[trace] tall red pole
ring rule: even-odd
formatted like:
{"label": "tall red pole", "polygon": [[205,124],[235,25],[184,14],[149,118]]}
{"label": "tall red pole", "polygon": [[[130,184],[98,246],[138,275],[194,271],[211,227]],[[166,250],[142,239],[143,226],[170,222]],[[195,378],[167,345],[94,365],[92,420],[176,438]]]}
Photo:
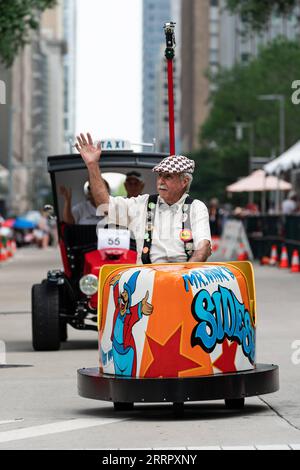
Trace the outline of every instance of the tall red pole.
{"label": "tall red pole", "polygon": [[168,76],[168,95],[169,117],[169,139],[170,155],[175,155],[175,126],[174,103],[174,93],[173,70],[173,61],[175,54],[175,23],[171,22],[165,24],[164,28],[166,36],[166,47],[165,56],[167,60],[168,68],[167,66]]}
{"label": "tall red pole", "polygon": [[174,99],[173,72],[173,60],[167,60],[168,66],[168,94],[169,116],[169,137],[170,155],[175,155],[175,128],[174,105]]}

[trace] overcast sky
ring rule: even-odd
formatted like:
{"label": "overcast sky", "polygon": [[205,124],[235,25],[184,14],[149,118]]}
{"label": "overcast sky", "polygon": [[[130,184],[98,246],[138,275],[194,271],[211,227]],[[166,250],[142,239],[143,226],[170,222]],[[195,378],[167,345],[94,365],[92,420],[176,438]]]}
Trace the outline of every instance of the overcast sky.
{"label": "overcast sky", "polygon": [[94,138],[122,138],[135,142],[141,142],[142,128],[142,28],[142,0],[77,0],[78,8],[77,105],[77,116],[76,131],[91,131]]}

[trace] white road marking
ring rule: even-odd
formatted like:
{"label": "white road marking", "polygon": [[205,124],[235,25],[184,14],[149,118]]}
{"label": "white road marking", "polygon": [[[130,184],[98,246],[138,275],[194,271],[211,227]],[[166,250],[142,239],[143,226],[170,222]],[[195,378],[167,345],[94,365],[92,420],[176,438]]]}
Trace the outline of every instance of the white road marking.
{"label": "white road marking", "polygon": [[153,448],[153,450],[158,451],[162,450],[165,451],[183,450],[186,450],[186,447],[162,447],[164,448],[160,447],[156,447],[158,448]]}
{"label": "white road marking", "polygon": [[60,433],[100,426],[117,423],[121,421],[125,421],[125,419],[104,419],[76,419],[43,425],[30,427],[14,430],[3,432],[0,433],[0,443],[2,443],[31,438],[39,437],[47,435]]}
{"label": "white road marking", "polygon": [[[142,451],[146,451],[153,450],[153,448],[140,448],[136,450]],[[119,448],[118,450],[120,450]]]}
{"label": "white road marking", "polygon": [[300,444],[295,444],[283,445],[277,444],[279,445],[253,445],[245,446],[247,445],[241,446],[213,446],[191,447],[181,447],[147,448],[119,448],[115,449],[109,448],[89,448],[83,450],[90,450],[113,451],[130,451],[128,450],[137,451],[150,451],[148,450],[157,451],[167,451],[186,450],[191,451],[214,450],[274,450],[300,450]]}
{"label": "white road marking", "polygon": [[292,450],[300,450],[300,444],[291,444],[288,446],[290,446]]}
{"label": "white road marking", "polygon": [[202,450],[200,451],[205,450],[221,450],[221,447],[217,446],[203,446],[201,447],[187,447],[187,450]]}
{"label": "white road marking", "polygon": [[231,450],[256,450],[255,446],[223,446],[222,445],[221,450],[226,450],[224,451]]}
{"label": "white road marking", "polygon": [[[119,453],[120,450],[121,452],[126,451],[133,451],[131,452],[138,451],[152,451],[155,449],[151,448],[120,448],[116,449]],[[106,450],[107,452],[107,449],[100,449],[102,450]]]}
{"label": "white road marking", "polygon": [[[79,450],[90,451],[103,451],[112,452],[116,452],[120,450],[119,448],[83,448]],[[151,450],[150,448],[149,450]]]}
{"label": "white road marking", "polygon": [[279,445],[256,445],[256,449],[259,450],[291,450],[291,448],[287,445],[281,445],[277,444]]}
{"label": "white road marking", "polygon": [[7,364],[6,353],[6,345],[4,341],[2,340],[0,340],[0,363],[1,365],[5,365]]}
{"label": "white road marking", "polygon": [[0,421],[0,425],[10,424],[12,423],[16,423],[24,421],[24,419],[22,418],[18,418],[20,419],[8,420],[4,421]]}

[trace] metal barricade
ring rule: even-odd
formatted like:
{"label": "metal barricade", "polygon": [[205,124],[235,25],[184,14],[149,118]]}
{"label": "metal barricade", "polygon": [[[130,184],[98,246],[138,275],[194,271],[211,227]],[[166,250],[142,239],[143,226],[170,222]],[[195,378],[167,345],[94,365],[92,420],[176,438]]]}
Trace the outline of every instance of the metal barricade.
{"label": "metal barricade", "polygon": [[292,253],[295,248],[300,249],[300,215],[249,215],[243,218],[243,221],[252,251],[256,259],[260,259],[265,256],[270,256],[272,245],[276,245],[278,250],[281,251],[282,246],[286,245],[288,252],[289,260],[291,260]]}

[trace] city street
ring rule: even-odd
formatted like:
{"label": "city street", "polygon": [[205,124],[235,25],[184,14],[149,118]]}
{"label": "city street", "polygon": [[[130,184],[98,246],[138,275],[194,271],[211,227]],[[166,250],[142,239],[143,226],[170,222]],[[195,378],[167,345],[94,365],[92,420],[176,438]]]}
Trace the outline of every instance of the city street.
{"label": "city street", "polygon": [[292,363],[292,343],[300,339],[299,302],[300,275],[276,268],[255,266],[256,279],[258,324],[257,351],[258,362],[279,364],[280,370],[280,391],[275,394],[247,399],[245,408],[242,412],[225,410],[223,402],[211,402],[187,404],[184,419],[176,420],[169,405],[136,405],[134,412],[115,412],[111,404],[84,399],[77,395],[76,372],[78,368],[97,366],[97,333],[68,329],[69,340],[56,352],[33,352],[31,342],[31,325],[30,304],[31,286],[44,278],[48,269],[61,266],[57,249],[51,248],[44,250],[29,248],[18,251],[11,261],[0,264],[0,338],[6,345],[6,363],[12,367],[0,367],[0,449],[125,449],[140,448],[147,449],[225,447],[277,448],[290,449],[300,449],[300,366]]}

